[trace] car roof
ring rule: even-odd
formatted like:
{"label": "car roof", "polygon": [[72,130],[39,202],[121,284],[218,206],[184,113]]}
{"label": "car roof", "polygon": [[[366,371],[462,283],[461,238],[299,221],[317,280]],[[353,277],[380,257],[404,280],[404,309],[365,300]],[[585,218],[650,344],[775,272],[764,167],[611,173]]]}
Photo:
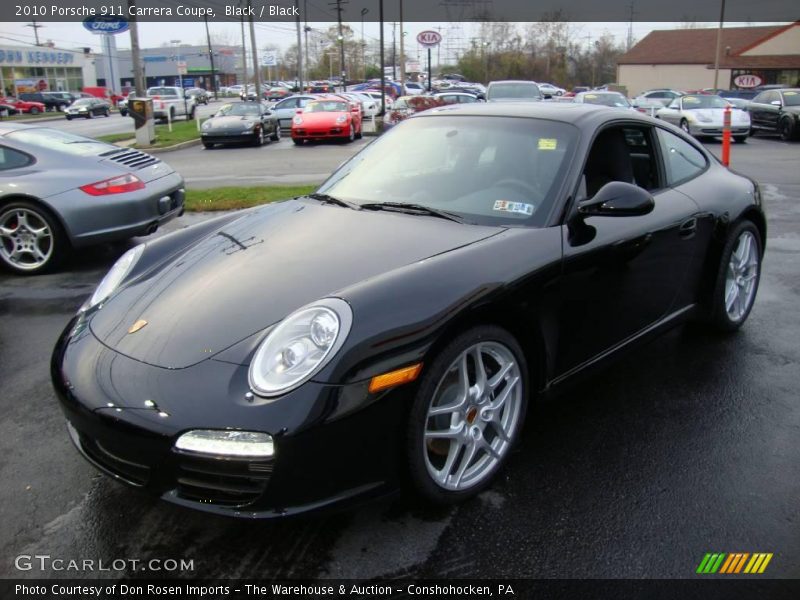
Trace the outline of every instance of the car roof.
{"label": "car roof", "polygon": [[[608,107],[581,103],[529,102],[479,103],[457,104],[432,109],[419,113],[414,117],[433,117],[440,115],[515,117],[543,119],[573,124],[579,127],[584,126],[594,126],[607,120],[617,120],[621,118],[621,112]],[[631,111],[625,113],[625,120],[636,120],[645,123],[653,123],[652,119],[641,113]]]}
{"label": "car roof", "polygon": [[2,136],[15,131],[42,128],[37,125],[28,125],[23,123],[5,122],[0,122],[0,136]]}
{"label": "car roof", "polygon": [[518,83],[527,84],[534,84],[538,85],[535,81],[527,80],[498,80],[496,81],[492,81],[488,84],[490,85],[495,84],[502,84],[511,83],[520,84]]}

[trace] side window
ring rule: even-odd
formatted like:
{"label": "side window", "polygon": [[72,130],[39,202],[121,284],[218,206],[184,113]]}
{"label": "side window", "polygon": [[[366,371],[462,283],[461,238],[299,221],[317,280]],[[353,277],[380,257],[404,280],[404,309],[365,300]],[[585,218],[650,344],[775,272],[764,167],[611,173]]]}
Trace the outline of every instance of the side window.
{"label": "side window", "polygon": [[305,105],[309,102],[309,98],[299,98],[301,99],[297,99],[297,106],[301,108],[307,106]]}
{"label": "side window", "polygon": [[705,169],[707,165],[706,157],[688,142],[671,133],[659,128],[657,133],[666,169],[666,179],[668,185],[673,185],[695,177]]}
{"label": "side window", "polygon": [[31,163],[31,159],[28,155],[6,147],[0,146],[0,171],[23,167]]}

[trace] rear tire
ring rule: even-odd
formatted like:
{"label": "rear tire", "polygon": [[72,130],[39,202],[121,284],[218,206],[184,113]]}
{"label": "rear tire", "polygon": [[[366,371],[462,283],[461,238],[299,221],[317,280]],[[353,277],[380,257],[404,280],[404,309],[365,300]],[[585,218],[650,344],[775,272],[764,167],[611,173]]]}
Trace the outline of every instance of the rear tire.
{"label": "rear tire", "polygon": [[59,221],[46,209],[34,202],[21,200],[11,202],[0,208],[0,229],[11,233],[0,234],[0,263],[10,270],[21,275],[34,275],[44,273],[56,268],[64,258],[69,249],[68,241]]}
{"label": "rear tire", "polygon": [[791,141],[795,136],[794,127],[790,119],[784,118],[779,124],[779,132],[781,140],[786,141]]}
{"label": "rear tire", "polygon": [[38,114],[39,114],[40,110],[36,107],[32,107],[29,112],[33,115]]}
{"label": "rear tire", "polygon": [[756,298],[760,278],[762,243],[758,228],[749,219],[740,222],[730,231],[722,252],[710,305],[709,322],[717,331],[728,332],[735,331],[745,322],[748,317]]}
{"label": "rear tire", "polygon": [[500,327],[485,325],[471,328],[455,338],[425,366],[410,412],[406,440],[407,463],[412,484],[416,491],[430,501],[440,504],[452,504],[473,497],[489,486],[506,462],[520,436],[527,405],[528,374],[525,356],[516,339],[508,332]]}
{"label": "rear tire", "polygon": [[205,149],[213,149],[215,145],[214,143],[206,142],[202,142],[202,143]]}

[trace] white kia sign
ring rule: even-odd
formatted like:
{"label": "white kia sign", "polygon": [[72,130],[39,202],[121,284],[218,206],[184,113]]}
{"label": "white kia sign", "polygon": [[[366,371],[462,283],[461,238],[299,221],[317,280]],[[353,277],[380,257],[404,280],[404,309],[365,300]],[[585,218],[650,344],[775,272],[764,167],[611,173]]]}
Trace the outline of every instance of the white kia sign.
{"label": "white kia sign", "polygon": [[441,42],[442,38],[441,34],[436,31],[432,30],[427,30],[420,32],[417,36],[417,40],[419,44],[425,47],[432,47],[437,46]]}
{"label": "white kia sign", "polygon": [[752,74],[742,74],[735,77],[733,81],[735,86],[739,88],[753,88],[762,85],[763,81],[759,76]]}

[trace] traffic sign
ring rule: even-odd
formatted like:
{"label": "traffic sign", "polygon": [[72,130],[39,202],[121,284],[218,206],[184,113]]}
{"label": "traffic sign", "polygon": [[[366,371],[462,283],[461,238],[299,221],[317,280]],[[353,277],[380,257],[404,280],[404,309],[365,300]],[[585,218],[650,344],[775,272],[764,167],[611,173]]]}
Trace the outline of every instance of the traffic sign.
{"label": "traffic sign", "polygon": [[277,57],[276,53],[272,52],[267,52],[262,55],[262,66],[266,66],[269,67],[273,66],[277,66]]}
{"label": "traffic sign", "polygon": [[417,39],[418,43],[424,47],[433,47],[438,45],[442,41],[442,37],[440,33],[436,31],[432,30],[426,30],[421,32],[417,35]]}
{"label": "traffic sign", "polygon": [[181,75],[185,75],[188,73],[188,69],[186,61],[177,61],[177,66],[178,74]]}

